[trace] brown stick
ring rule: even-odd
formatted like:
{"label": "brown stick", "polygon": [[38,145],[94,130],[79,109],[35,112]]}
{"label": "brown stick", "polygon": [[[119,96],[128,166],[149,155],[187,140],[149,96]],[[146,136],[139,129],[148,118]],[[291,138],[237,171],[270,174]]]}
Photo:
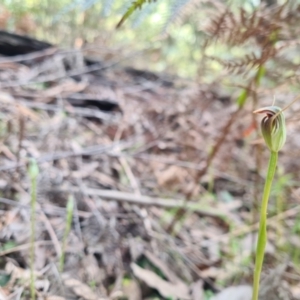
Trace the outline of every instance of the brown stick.
{"label": "brown stick", "polygon": [[[84,191],[85,194],[89,196],[97,196],[104,200],[112,200],[120,202],[125,202],[142,206],[155,206],[165,208],[171,208],[186,207],[187,210],[196,212],[204,216],[223,218],[225,215],[223,209],[213,208],[201,208],[195,207],[190,203],[186,206],[186,200],[166,199],[146,196],[129,193],[113,190],[104,190],[87,188]],[[82,189],[75,187],[69,188],[56,189],[56,191],[67,192],[80,193]]]}
{"label": "brown stick", "polygon": [[[43,156],[36,159],[38,163],[47,162],[64,158],[75,157],[73,156],[90,155],[97,155],[108,152],[109,151],[113,151],[114,147],[120,147],[124,148],[132,146],[134,144],[134,140],[133,140],[125,142],[126,141],[124,141],[113,143],[109,145],[97,145],[91,146],[84,148],[80,151],[76,152],[68,151],[62,151],[53,153],[49,153],[44,155]],[[13,170],[19,167],[24,167],[26,164],[26,160],[25,162],[15,163],[5,166],[0,166],[0,171],[4,171]]]}
{"label": "brown stick", "polygon": [[[237,110],[233,113],[231,117],[226,124],[223,129],[212,150],[207,159],[206,164],[197,174],[196,177],[195,182],[198,183],[202,176],[206,173],[212,162],[214,158],[220,149],[228,134],[233,123],[234,123],[238,116],[243,106],[239,106]],[[191,194],[186,197],[185,204],[183,207],[179,208],[175,214],[175,215],[166,230],[168,233],[172,234],[175,226],[178,221],[179,220],[183,217],[186,212],[185,205],[191,200],[192,194]]]}

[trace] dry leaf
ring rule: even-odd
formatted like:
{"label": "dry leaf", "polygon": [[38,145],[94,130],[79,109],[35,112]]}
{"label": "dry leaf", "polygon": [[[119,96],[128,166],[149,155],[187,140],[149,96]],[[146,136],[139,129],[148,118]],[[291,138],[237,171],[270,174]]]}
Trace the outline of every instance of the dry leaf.
{"label": "dry leaf", "polygon": [[11,278],[10,283],[16,282],[15,281],[20,279],[29,282],[30,276],[30,271],[28,270],[23,269],[14,265],[10,260],[6,265],[5,267],[5,271],[10,274],[11,274]]}
{"label": "dry leaf", "polygon": [[240,286],[235,286],[224,289],[223,291],[216,296],[211,299],[213,300],[251,300],[252,294],[252,286],[242,285]]}
{"label": "dry leaf", "polygon": [[5,104],[12,104],[16,101],[15,100],[13,96],[9,94],[4,92],[0,92],[0,103]]}
{"label": "dry leaf", "polygon": [[83,299],[90,300],[97,300],[98,298],[96,294],[94,293],[90,287],[83,283],[78,280],[71,278],[67,275],[62,275],[63,279],[64,285],[71,289],[76,295],[83,298]]}
{"label": "dry leaf", "polygon": [[169,281],[173,283],[177,283],[181,281],[164,263],[153,254],[149,251],[145,251],[144,254],[148,260],[158,268],[165,276]]}
{"label": "dry leaf", "polygon": [[185,180],[188,176],[188,172],[184,169],[177,166],[171,166],[166,169],[161,171],[157,170],[155,171],[155,175],[159,186],[164,187],[171,187],[185,182]]}
{"label": "dry leaf", "polygon": [[89,176],[94,179],[98,181],[98,183],[104,186],[106,186],[115,187],[117,184],[115,180],[111,177],[105,174],[100,172],[94,171],[95,172],[91,172]]}
{"label": "dry leaf", "polygon": [[49,98],[60,96],[66,97],[71,94],[80,92],[84,90],[88,84],[84,83],[78,83],[72,80],[68,80],[59,84],[56,86],[49,88],[46,90],[41,92],[40,94],[42,99],[44,98],[45,103],[49,102]]}
{"label": "dry leaf", "polygon": [[16,161],[17,159],[15,155],[11,152],[9,148],[4,145],[1,145],[0,148],[0,153],[2,153],[9,159],[13,161]]}
{"label": "dry leaf", "polygon": [[219,270],[218,268],[214,267],[210,267],[206,269],[201,271],[201,278],[216,278],[218,274]]}
{"label": "dry leaf", "polygon": [[91,175],[97,168],[99,164],[98,162],[92,162],[89,164],[85,164],[81,169],[77,171],[73,171],[71,174],[72,177],[75,178],[80,178],[82,179],[87,177]]}
{"label": "dry leaf", "polygon": [[189,290],[187,286],[181,282],[179,282],[175,284],[165,281],[152,271],[144,269],[133,263],[132,262],[131,267],[135,276],[146,283],[149,287],[156,289],[162,296],[168,298],[168,297],[172,297],[176,299],[187,299],[187,300],[191,299],[190,295],[189,294]]}
{"label": "dry leaf", "polygon": [[203,286],[203,281],[201,280],[199,280],[191,285],[192,297],[193,300],[202,300],[204,299]]}
{"label": "dry leaf", "polygon": [[296,299],[300,299],[300,284],[299,284],[295,286],[293,286],[291,287],[291,291],[294,298]]}
{"label": "dry leaf", "polygon": [[28,13],[24,14],[26,15],[22,15],[18,18],[16,23],[15,26],[18,32],[22,34],[31,34],[36,30],[37,26],[32,16]]}
{"label": "dry leaf", "polygon": [[129,300],[141,300],[142,298],[142,292],[140,287],[137,281],[133,279],[127,283],[123,283],[123,292],[125,297]]}
{"label": "dry leaf", "polygon": [[[97,261],[94,255],[90,253],[88,254],[82,258],[81,263],[84,267],[82,271],[83,273],[81,278],[86,278],[88,283],[92,281],[98,284],[100,284],[105,278],[103,272],[104,274],[104,270],[99,268]],[[81,275],[81,271],[79,274]]]}
{"label": "dry leaf", "polygon": [[11,14],[7,8],[5,6],[1,5],[0,6],[0,28],[2,29],[6,29],[10,19],[11,19]]}
{"label": "dry leaf", "polygon": [[41,280],[35,280],[35,288],[41,292],[45,293],[49,291],[50,284],[49,280],[45,279]]}
{"label": "dry leaf", "polygon": [[8,291],[7,289],[1,288],[0,291],[0,300],[5,300],[9,297],[7,297],[9,292]]}
{"label": "dry leaf", "polygon": [[19,116],[25,117],[30,119],[30,120],[35,122],[40,121],[40,118],[38,114],[33,111],[33,110],[28,108],[24,106],[19,103],[16,103],[15,105],[18,112]]}

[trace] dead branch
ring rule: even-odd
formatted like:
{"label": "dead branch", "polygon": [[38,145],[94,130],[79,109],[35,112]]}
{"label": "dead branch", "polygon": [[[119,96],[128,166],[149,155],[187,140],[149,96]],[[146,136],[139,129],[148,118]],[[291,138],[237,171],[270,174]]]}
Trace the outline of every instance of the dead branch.
{"label": "dead branch", "polygon": [[[196,207],[191,202],[186,205],[185,200],[167,199],[152,197],[141,195],[132,194],[114,190],[104,190],[87,188],[84,191],[85,194],[89,196],[97,196],[104,200],[112,200],[120,202],[125,202],[138,205],[145,206],[155,206],[163,208],[175,208],[186,207],[187,210],[195,212],[203,216],[222,218],[226,217],[225,216],[224,211],[220,210],[217,208],[207,208],[207,209]],[[82,189],[75,187],[66,188],[56,189],[56,191],[65,192],[80,193]]]}

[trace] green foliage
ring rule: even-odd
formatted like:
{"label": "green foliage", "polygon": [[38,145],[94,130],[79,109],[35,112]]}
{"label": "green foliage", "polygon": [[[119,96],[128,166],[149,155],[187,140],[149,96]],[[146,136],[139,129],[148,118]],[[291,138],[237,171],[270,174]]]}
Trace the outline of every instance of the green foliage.
{"label": "green foliage", "polygon": [[0,273],[0,287],[5,287],[7,285],[11,278],[11,274],[7,274],[7,273],[3,271],[1,272]]}
{"label": "green foliage", "polygon": [[30,287],[31,299],[34,300],[36,295],[35,290],[35,283],[34,264],[35,258],[34,260],[35,254],[35,236],[36,216],[36,212],[37,190],[37,178],[39,174],[39,169],[37,163],[34,159],[32,159],[29,164],[28,171],[28,175],[31,180],[31,214],[30,219],[31,227],[30,248]]}
{"label": "green foliage", "polygon": [[[261,51],[255,38],[262,29],[258,24],[265,22],[260,16],[264,14],[272,19],[272,15],[267,10],[260,13],[253,13],[254,9],[261,10],[258,6],[253,6],[252,1],[241,1],[233,0],[222,3],[216,0],[208,3],[198,0],[142,1],[134,1],[128,8],[128,1],[114,0],[92,0],[88,1],[78,0],[49,1],[25,0],[16,5],[14,1],[5,0],[4,4],[12,14],[7,27],[12,30],[17,27],[21,15],[28,14],[36,24],[34,34],[39,38],[45,39],[51,42],[72,46],[75,40],[81,40],[88,43],[93,42],[97,39],[101,48],[119,47],[132,51],[147,49],[147,55],[140,58],[136,57],[134,63],[136,67],[147,68],[157,71],[175,72],[180,75],[189,77],[199,74],[202,81],[211,82],[219,72],[231,72],[244,73],[246,68],[250,68],[260,63],[259,52]],[[234,77],[232,73],[230,77],[223,76],[222,80],[237,84],[246,80],[240,76]],[[121,20],[127,22],[128,26],[122,26],[119,30],[115,30],[116,24]],[[266,70],[264,77],[269,77],[269,66],[265,66]],[[278,41],[281,33],[279,29],[275,31]],[[264,51],[273,57],[276,53]],[[273,23],[277,22],[275,11]],[[142,7],[139,13],[132,14]],[[271,28],[266,27],[272,36]],[[285,20],[278,20],[283,24]],[[216,59],[211,61],[208,57]],[[218,28],[222,28],[221,32]]]}
{"label": "green foliage", "polygon": [[131,6],[130,6],[117,25],[117,28],[120,28],[125,21],[138,9],[141,9],[144,4],[148,2],[149,3],[157,1],[155,0],[136,0],[138,1],[134,1]]}
{"label": "green foliage", "polygon": [[265,68],[263,65],[261,65],[258,70],[255,78],[255,82],[257,86],[259,86],[263,77],[265,76],[266,69]]}
{"label": "green foliage", "polygon": [[204,293],[204,300],[209,300],[213,298],[214,297],[214,293],[210,290],[205,290]]}
{"label": "green foliage", "polygon": [[[295,265],[299,268],[300,266],[300,250],[299,246],[295,245],[293,245],[289,244],[289,249],[288,249],[291,254],[292,259]],[[297,216],[297,217],[293,226],[292,229],[293,234],[299,236],[300,232],[300,216]]]}
{"label": "green foliage", "polygon": [[237,103],[239,107],[243,107],[245,103],[248,96],[248,92],[245,88],[241,93],[237,99]]}
{"label": "green foliage", "polygon": [[171,3],[170,6],[170,11],[169,16],[163,27],[163,31],[165,34],[167,30],[170,25],[174,23],[180,23],[180,21],[184,14],[184,10],[185,6],[194,1],[188,0],[176,0]]}
{"label": "green foliage", "polygon": [[[286,208],[286,198],[287,190],[291,187],[295,185],[292,174],[284,174],[283,170],[279,168],[276,182],[272,190],[272,195],[277,198],[276,199],[276,206],[274,210],[273,209],[273,213],[278,215],[279,214],[283,212]],[[279,220],[278,223],[279,227],[283,225]]]}
{"label": "green foliage", "polygon": [[256,253],[255,258],[255,267],[253,279],[253,291],[252,300],[258,300],[259,289],[260,281],[260,277],[264,258],[264,254],[267,240],[267,218],[268,202],[272,184],[273,179],[276,169],[277,161],[278,157],[278,153],[272,151],[269,162],[268,169],[267,177],[266,177],[261,209],[260,221],[258,237]]}
{"label": "green foliage", "polygon": [[0,247],[0,251],[5,251],[13,248],[16,247],[16,243],[13,241],[7,241],[7,243],[6,241],[2,247]]}
{"label": "green foliage", "polygon": [[67,213],[65,230],[63,238],[63,244],[61,256],[60,255],[59,268],[60,272],[62,272],[64,267],[65,257],[65,253],[67,241],[68,236],[71,229],[72,222],[73,216],[74,204],[74,200],[72,196],[70,196],[68,200],[67,207],[66,206]]}
{"label": "green foliage", "polygon": [[[87,1],[79,0],[47,1],[30,0],[20,1],[17,6],[15,1],[6,0],[2,3],[12,12],[8,28],[13,29],[21,16],[28,13],[36,23],[36,34],[40,37],[58,43],[72,44],[76,38],[81,38],[89,42],[99,37],[109,37],[109,43],[114,46],[118,45],[129,46],[132,50],[152,47],[154,53],[152,57],[160,56],[160,60],[151,61],[150,65],[158,70],[176,71],[185,76],[190,76],[199,73],[204,74],[202,66],[205,66],[205,75],[207,79],[210,71],[215,74],[224,68],[230,71],[244,72],[247,67],[252,68],[271,58],[276,65],[275,57],[278,51],[264,51],[264,57],[259,57],[262,45],[269,45],[271,50],[275,43],[282,42],[282,38],[290,41],[295,38],[293,24],[297,24],[297,14],[293,13],[297,10],[298,1],[280,6],[274,10],[255,5],[253,1],[232,0],[223,2],[214,0],[208,3],[198,0],[176,0],[164,1],[144,0],[134,1],[128,8],[128,1],[112,0],[91,0]],[[200,60],[211,56],[212,49],[217,60],[201,66]],[[115,33],[114,29],[117,23],[122,24],[126,19],[129,25]],[[163,31],[165,39],[161,42],[158,38]],[[132,14],[140,8],[144,9],[133,17]],[[240,83],[242,78],[238,75],[235,79]],[[289,36],[283,37],[281,28]],[[156,2],[155,8],[148,4]],[[229,46],[228,50],[223,50],[224,45]],[[131,29],[139,23],[139,28]],[[265,65],[267,77],[268,70]]]}
{"label": "green foliage", "polygon": [[[37,164],[35,160],[33,158],[30,162],[28,170],[28,174],[32,182],[32,187],[36,188],[35,187],[35,184],[38,176],[39,174],[39,169]],[[34,190],[33,191],[34,193]]]}

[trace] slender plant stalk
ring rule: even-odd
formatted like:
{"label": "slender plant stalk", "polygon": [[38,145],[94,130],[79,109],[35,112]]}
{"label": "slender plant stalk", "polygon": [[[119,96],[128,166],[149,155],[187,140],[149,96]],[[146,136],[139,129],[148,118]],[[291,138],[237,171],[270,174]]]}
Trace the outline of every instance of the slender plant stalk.
{"label": "slender plant stalk", "polygon": [[256,259],[254,275],[253,289],[253,293],[252,300],[257,300],[258,298],[259,288],[260,276],[262,268],[264,257],[265,248],[267,239],[267,215],[268,201],[271,189],[272,183],[276,169],[277,162],[278,156],[278,152],[271,151],[271,154],[268,167],[268,171],[265,183],[262,201],[260,220],[259,233],[256,252]]}
{"label": "slender plant stalk", "polygon": [[30,249],[30,286],[31,300],[35,300],[35,282],[34,265],[35,243],[35,228],[36,220],[35,216],[36,212],[37,188],[37,179],[39,172],[39,170],[37,164],[35,160],[32,160],[29,166],[28,170],[28,174],[31,180],[31,215],[30,219],[31,225]]}
{"label": "slender plant stalk", "polygon": [[[279,187],[280,191],[279,191],[277,196],[276,197],[276,214],[278,215],[282,213],[284,209],[284,191],[280,190],[284,188],[284,187],[280,185]],[[280,237],[281,239],[283,225],[282,220],[278,220],[277,228],[276,232],[278,241],[280,241]],[[276,245],[279,246],[279,245],[280,244]]]}
{"label": "slender plant stalk", "polygon": [[253,289],[252,300],[258,300],[260,276],[262,268],[267,237],[267,217],[268,201],[270,194],[273,179],[275,174],[278,157],[278,151],[284,146],[286,139],[286,129],[285,120],[282,109],[273,105],[272,106],[264,107],[253,112],[256,113],[262,113],[267,115],[261,120],[261,129],[264,140],[269,149],[271,154],[270,156],[267,175],[265,183],[262,201],[261,210],[259,232],[256,253],[256,259],[253,282]]}
{"label": "slender plant stalk", "polygon": [[68,236],[71,228],[73,216],[74,200],[72,196],[70,196],[68,200],[67,207],[67,212],[66,225],[64,234],[63,239],[63,243],[62,252],[60,257],[59,266],[59,271],[62,272],[64,267],[65,256],[65,252],[67,239]]}

